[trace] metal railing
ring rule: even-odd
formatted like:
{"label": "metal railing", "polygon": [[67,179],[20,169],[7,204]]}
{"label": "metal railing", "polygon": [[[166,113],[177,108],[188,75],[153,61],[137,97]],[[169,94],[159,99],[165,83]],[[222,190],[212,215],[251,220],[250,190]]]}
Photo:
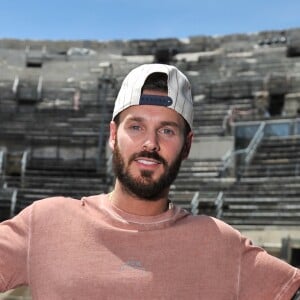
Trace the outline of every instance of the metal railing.
{"label": "metal railing", "polygon": [[220,191],[217,197],[215,202],[216,210],[216,217],[220,219],[223,213],[223,208],[224,196],[223,198],[224,194],[223,191]]}
{"label": "metal railing", "polygon": [[197,215],[199,212],[198,206],[199,204],[199,192],[195,192],[195,193],[191,201],[191,211],[193,215]]}
{"label": "metal railing", "polygon": [[15,209],[17,200],[17,196],[18,190],[16,189],[14,189],[11,197],[11,207],[10,216],[13,217],[15,213]]}
{"label": "metal railing", "polygon": [[16,96],[17,94],[19,83],[19,78],[17,75],[14,79],[13,85],[12,88],[13,95]]}
{"label": "metal railing", "polygon": [[3,150],[0,150],[0,175],[3,175],[4,173],[5,157],[5,150],[1,149]]}
{"label": "metal railing", "polygon": [[234,151],[229,151],[224,155],[222,159],[223,161],[223,166],[221,169],[219,176],[222,177],[224,176],[229,168],[233,163],[233,160],[239,155],[244,155],[243,160],[242,158],[242,163],[246,166],[250,164],[256,152],[258,147],[263,139],[264,135],[264,131],[266,124],[266,122],[261,122],[261,123],[253,137],[247,147],[243,149],[241,149]]}
{"label": "metal railing", "polygon": [[245,150],[245,155],[244,162],[247,166],[252,160],[254,155],[264,136],[264,130],[266,123],[264,122],[262,122],[259,127],[257,131],[250,142],[248,146]]}
{"label": "metal railing", "polygon": [[[217,196],[214,202],[215,208],[215,216],[220,219],[223,213],[224,194],[223,191],[220,191]],[[196,191],[191,201],[191,211],[193,215],[198,215],[199,213],[199,207],[198,209],[199,203],[199,198],[200,192],[198,191],[197,193]]]}
{"label": "metal railing", "polygon": [[[300,135],[300,117],[292,118],[282,118],[274,120],[264,120],[265,124],[264,134],[269,137],[276,136],[281,136],[281,137],[285,136]],[[261,121],[240,121],[234,124],[235,137],[238,139],[240,138],[244,139],[247,138],[252,139],[253,135],[257,132],[258,127],[261,125]]]}
{"label": "metal railing", "polygon": [[43,82],[43,78],[41,75],[38,80],[37,91],[37,98],[40,100],[42,97],[42,92]]}
{"label": "metal railing", "polygon": [[21,159],[21,186],[24,186],[25,174],[27,166],[29,156],[30,152],[30,150],[28,149],[24,151]]}
{"label": "metal railing", "polygon": [[[113,71],[111,67],[108,68],[104,68],[104,73],[102,78],[99,78],[98,83],[98,95],[97,95],[99,103],[99,107],[101,108],[103,115],[104,116],[105,116],[108,110],[108,105],[107,100],[109,92],[109,90],[111,86],[113,81],[112,74]],[[107,120],[103,117],[100,120],[100,122],[98,140],[97,163],[96,161],[98,171],[105,167],[105,158],[102,156],[105,156],[105,128]]]}

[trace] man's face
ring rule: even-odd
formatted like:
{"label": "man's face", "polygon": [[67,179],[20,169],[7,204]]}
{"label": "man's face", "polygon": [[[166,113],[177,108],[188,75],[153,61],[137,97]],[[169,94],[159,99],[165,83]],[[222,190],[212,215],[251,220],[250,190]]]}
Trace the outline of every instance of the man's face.
{"label": "man's face", "polygon": [[128,192],[140,198],[154,201],[168,191],[171,184],[176,177],[182,161],[188,154],[191,141],[191,133],[188,137],[184,136],[184,131],[185,125],[182,117],[173,110],[163,107],[148,105],[134,106],[127,109],[120,114],[118,127],[113,121],[111,125],[110,145],[113,150],[113,161],[114,169],[117,179]]}

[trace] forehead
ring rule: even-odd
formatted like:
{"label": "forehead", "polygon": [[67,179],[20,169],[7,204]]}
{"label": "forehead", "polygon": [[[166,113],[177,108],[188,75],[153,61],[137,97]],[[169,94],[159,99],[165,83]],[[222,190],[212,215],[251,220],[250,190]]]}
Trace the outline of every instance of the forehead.
{"label": "forehead", "polygon": [[120,113],[120,117],[119,119],[120,123],[132,120],[139,120],[142,122],[173,123],[180,127],[184,128],[184,121],[183,117],[174,110],[166,107],[153,105],[136,105],[130,107],[126,109]]}

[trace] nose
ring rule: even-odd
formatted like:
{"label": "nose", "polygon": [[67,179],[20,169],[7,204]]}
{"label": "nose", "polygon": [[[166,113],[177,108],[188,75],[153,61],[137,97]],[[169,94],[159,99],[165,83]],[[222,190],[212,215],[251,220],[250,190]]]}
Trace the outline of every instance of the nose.
{"label": "nose", "polygon": [[151,152],[158,151],[160,150],[158,138],[156,134],[154,133],[152,134],[147,134],[146,138],[143,144],[143,150],[149,151]]}

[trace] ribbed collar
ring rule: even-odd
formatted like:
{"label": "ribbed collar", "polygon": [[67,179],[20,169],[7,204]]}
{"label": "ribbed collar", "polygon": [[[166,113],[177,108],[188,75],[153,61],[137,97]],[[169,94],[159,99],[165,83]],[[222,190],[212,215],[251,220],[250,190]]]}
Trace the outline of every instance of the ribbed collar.
{"label": "ribbed collar", "polygon": [[[189,215],[189,212],[175,205],[170,205],[170,208],[166,211],[158,215],[152,216],[143,216],[131,214],[124,211],[113,205],[109,198],[109,194],[104,194],[85,198],[88,203],[91,200],[92,202],[96,201],[98,208],[104,215],[106,220],[112,225],[122,229],[142,231],[155,230],[162,229],[168,227],[172,225],[181,219]],[[89,199],[94,197],[95,199]]]}

